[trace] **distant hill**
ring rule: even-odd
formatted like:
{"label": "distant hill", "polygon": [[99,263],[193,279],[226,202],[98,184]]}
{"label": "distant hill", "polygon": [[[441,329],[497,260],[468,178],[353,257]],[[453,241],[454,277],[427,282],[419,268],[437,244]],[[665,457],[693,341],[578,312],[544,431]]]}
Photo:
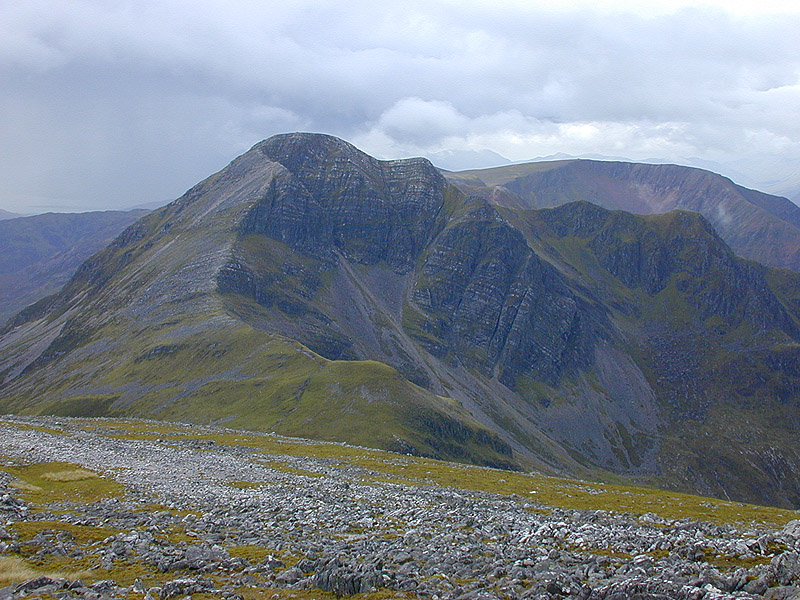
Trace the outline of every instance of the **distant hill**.
{"label": "distant hill", "polygon": [[[712,172],[731,179],[739,185],[773,195],[795,200],[800,194],[800,163],[795,159],[781,155],[764,155],[744,157],[731,161],[721,162],[694,157],[683,157],[670,159],[660,158],[650,158],[634,161],[627,157],[612,156],[596,154],[569,155],[564,153],[558,153],[535,158],[525,161],[516,161],[516,164],[535,162],[586,159],[613,162],[668,165],[672,164],[696,168]],[[452,170],[462,170],[495,166],[496,165],[466,166],[461,169],[449,169]]]}
{"label": "distant hill", "polygon": [[102,211],[82,213],[51,213],[0,221],[0,324],[4,322],[21,309],[45,296],[57,292],[69,279],[84,260],[105,246],[126,227],[149,212],[145,210],[128,211]]}
{"label": "distant hill", "polygon": [[21,216],[23,215],[19,214],[0,209],[0,220],[3,220],[16,218]]}
{"label": "distant hill", "polygon": [[428,154],[427,157],[436,167],[447,170],[454,171],[468,169],[486,168],[509,164],[511,161],[497,153],[487,149],[477,151],[463,150],[452,150],[444,151]]}

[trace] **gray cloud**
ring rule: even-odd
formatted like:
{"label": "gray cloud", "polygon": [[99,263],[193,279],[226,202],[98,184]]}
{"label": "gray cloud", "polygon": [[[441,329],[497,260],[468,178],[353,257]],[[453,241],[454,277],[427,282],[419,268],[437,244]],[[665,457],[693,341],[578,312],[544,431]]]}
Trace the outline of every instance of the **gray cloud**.
{"label": "gray cloud", "polygon": [[13,210],[122,206],[174,197],[259,140],[275,133],[300,129],[331,132],[383,157],[488,148],[516,160],[557,152],[598,152],[635,158],[697,156],[722,162],[769,155],[800,160],[800,14],[734,15],[715,8],[676,8],[646,15],[630,10],[522,2],[503,4],[439,1],[393,3],[388,8],[375,3],[212,1],[125,2],[116,0],[0,1],[0,207]]}

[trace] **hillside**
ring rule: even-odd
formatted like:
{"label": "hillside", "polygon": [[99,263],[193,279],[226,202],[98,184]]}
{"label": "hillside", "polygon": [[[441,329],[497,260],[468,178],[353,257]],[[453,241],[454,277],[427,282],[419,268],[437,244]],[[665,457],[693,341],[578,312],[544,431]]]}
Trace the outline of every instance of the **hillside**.
{"label": "hillside", "polygon": [[739,259],[703,215],[683,210],[643,217],[578,201],[545,211],[498,205],[454,187],[425,159],[380,162],[335,137],[294,133],[265,140],[171,204],[141,219],[81,266],[62,291],[16,315],[0,336],[0,410],[22,414],[133,416],[232,426],[357,444],[465,462],[601,478],[624,477],[723,497],[793,506],[800,505],[800,457],[795,443],[798,431],[800,276]]}
{"label": "hillside", "polygon": [[144,210],[127,211],[102,211],[82,213],[50,213],[28,217],[13,218],[0,222],[0,324],[4,324],[10,317],[28,305],[48,295],[58,292],[71,277],[82,262],[104,247],[126,227],[148,213]]}

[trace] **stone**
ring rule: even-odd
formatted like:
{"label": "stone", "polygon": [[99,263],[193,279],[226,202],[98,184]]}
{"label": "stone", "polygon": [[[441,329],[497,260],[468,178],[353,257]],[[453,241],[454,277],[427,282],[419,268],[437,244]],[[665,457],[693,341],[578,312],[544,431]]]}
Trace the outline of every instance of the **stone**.
{"label": "stone", "polygon": [[296,583],[302,579],[304,574],[301,570],[296,567],[292,567],[283,571],[276,576],[276,581],[283,584],[287,584],[291,585]]}
{"label": "stone", "polygon": [[765,600],[796,600],[800,599],[800,588],[793,586],[777,586],[768,589],[764,595]]}
{"label": "stone", "polygon": [[781,585],[789,585],[800,579],[800,554],[793,551],[781,554],[774,557],[771,562],[771,566],[776,581]]}

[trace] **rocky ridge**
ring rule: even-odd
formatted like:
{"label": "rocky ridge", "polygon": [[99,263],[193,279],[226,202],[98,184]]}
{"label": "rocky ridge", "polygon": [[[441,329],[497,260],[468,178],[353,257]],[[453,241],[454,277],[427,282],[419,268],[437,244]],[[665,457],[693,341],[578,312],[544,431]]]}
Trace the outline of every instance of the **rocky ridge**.
{"label": "rocky ridge", "polygon": [[[38,575],[0,589],[1,600],[50,596],[61,599],[135,597],[164,600],[200,593],[222,598],[248,598],[267,591],[273,598],[296,597],[305,591],[343,596],[380,591],[381,598],[458,598],[462,600],[505,598],[608,600],[617,598],[710,600],[800,597],[800,521],[783,512],[778,524],[768,524],[770,513],[764,512],[760,522],[729,523],[663,516],[656,513],[561,508],[536,499],[548,490],[532,478],[529,491],[512,495],[437,485],[421,479],[388,478],[380,469],[412,464],[406,456],[386,454],[370,469],[343,457],[357,457],[360,449],[334,445],[321,457],[319,447],[302,440],[217,429],[128,421],[5,418],[0,423],[1,472],[28,464],[67,468],[64,462],[123,484],[124,492],[81,503],[67,500],[27,502],[20,497],[37,487],[2,473],[0,557],[44,566],[57,559],[88,567],[80,577]],[[561,482],[573,497],[601,495],[612,491],[579,482]],[[721,506],[699,499],[712,513]]]}

